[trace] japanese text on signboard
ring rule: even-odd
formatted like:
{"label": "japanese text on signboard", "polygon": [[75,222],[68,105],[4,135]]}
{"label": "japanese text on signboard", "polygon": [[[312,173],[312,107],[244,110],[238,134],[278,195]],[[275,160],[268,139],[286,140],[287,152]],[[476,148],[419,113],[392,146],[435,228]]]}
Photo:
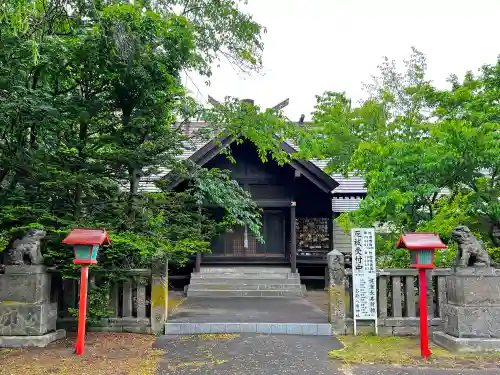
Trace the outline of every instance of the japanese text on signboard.
{"label": "japanese text on signboard", "polygon": [[371,320],[377,318],[376,264],[375,255],[375,234],[372,228],[356,228],[351,231],[352,241],[352,263],[353,289],[354,319],[366,319]]}

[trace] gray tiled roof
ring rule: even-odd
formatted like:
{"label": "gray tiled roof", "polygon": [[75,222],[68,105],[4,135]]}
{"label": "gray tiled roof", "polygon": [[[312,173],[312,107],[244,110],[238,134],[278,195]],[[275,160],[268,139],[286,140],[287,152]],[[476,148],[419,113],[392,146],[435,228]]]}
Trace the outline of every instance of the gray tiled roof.
{"label": "gray tiled roof", "polygon": [[[187,123],[184,127],[185,134],[190,136],[190,141],[185,145],[186,147],[184,150],[183,154],[179,155],[179,159],[184,160],[188,158],[193,155],[196,151],[202,148],[207,142],[203,137],[196,135],[197,131],[209,125],[208,123],[204,122],[190,122],[192,123]],[[154,184],[154,181],[166,176],[169,172],[169,168],[159,168],[160,172],[156,175],[152,175],[145,178],[141,179],[140,184],[140,191],[147,192],[153,192],[158,190]]]}
{"label": "gray tiled roof", "polygon": [[344,212],[353,211],[359,208],[360,203],[362,198],[360,197],[334,197],[332,200],[332,204],[333,212]]}

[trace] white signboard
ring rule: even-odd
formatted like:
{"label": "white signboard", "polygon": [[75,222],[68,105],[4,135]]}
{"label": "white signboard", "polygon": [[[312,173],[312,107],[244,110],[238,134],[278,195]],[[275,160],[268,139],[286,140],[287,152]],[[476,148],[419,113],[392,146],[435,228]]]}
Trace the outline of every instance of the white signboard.
{"label": "white signboard", "polygon": [[376,270],[375,245],[375,233],[373,228],[355,228],[351,230],[352,248],[353,309],[354,333],[356,336],[357,332],[356,320],[375,320],[375,331],[378,335],[377,318],[377,290],[376,283],[377,279]]}

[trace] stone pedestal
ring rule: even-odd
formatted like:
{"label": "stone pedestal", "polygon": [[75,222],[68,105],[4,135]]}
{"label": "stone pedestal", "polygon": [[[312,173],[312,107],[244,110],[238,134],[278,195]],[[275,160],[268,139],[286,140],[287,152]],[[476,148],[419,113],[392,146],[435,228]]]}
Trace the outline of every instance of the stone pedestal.
{"label": "stone pedestal", "polygon": [[435,342],[451,350],[462,351],[500,350],[500,270],[488,267],[465,267],[455,269],[454,273],[446,278],[446,285],[448,302],[443,308],[444,332],[434,332],[434,338]]}
{"label": "stone pedestal", "polygon": [[0,275],[0,347],[46,346],[50,342],[66,336],[64,330],[56,330],[57,312],[57,303],[50,303],[50,277],[43,266],[5,266],[5,274]]}

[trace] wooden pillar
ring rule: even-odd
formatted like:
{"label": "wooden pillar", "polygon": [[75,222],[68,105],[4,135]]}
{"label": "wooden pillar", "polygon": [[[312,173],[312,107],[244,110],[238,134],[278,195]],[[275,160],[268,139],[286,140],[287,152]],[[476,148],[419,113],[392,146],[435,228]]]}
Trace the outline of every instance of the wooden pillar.
{"label": "wooden pillar", "polygon": [[329,251],[332,251],[334,248],[333,222],[334,218],[333,217],[334,213],[332,212],[328,218],[328,224],[329,242]]}
{"label": "wooden pillar", "polygon": [[296,202],[292,202],[291,204],[290,213],[290,260],[292,273],[296,273],[297,272],[296,263],[296,256],[297,251],[296,247],[297,243],[296,236]]}
{"label": "wooden pillar", "polygon": [[329,265],[325,266],[325,277],[324,275],[325,283],[325,290],[328,290],[330,284],[329,275],[329,268],[328,266]]}
{"label": "wooden pillar", "polygon": [[196,254],[195,272],[199,273],[201,270],[201,258],[202,256],[200,251],[199,250]]}
{"label": "wooden pillar", "polygon": [[290,259],[292,274],[297,272],[296,262],[297,250],[296,246],[297,246],[296,221],[296,191],[297,179],[300,178],[301,174],[298,170],[295,169],[291,186],[291,197],[292,199],[290,211]]}
{"label": "wooden pillar", "polygon": [[[200,251],[199,251],[197,252],[196,253],[195,268],[195,272],[198,273],[201,271],[201,256],[202,256]],[[202,228],[201,219],[202,212],[202,208],[200,204],[198,207],[199,221],[198,226],[198,230],[201,237]]]}

